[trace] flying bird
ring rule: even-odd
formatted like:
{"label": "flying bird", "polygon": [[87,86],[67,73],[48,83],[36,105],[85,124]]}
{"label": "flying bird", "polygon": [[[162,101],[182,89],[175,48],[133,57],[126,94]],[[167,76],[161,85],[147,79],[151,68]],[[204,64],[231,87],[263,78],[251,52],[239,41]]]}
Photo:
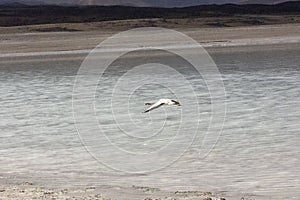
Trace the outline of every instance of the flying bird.
{"label": "flying bird", "polygon": [[150,111],[158,108],[164,105],[174,105],[181,106],[181,105],[178,101],[167,99],[161,99],[159,100],[155,103],[145,103],[145,105],[150,105],[150,107],[145,111],[143,112],[146,113]]}

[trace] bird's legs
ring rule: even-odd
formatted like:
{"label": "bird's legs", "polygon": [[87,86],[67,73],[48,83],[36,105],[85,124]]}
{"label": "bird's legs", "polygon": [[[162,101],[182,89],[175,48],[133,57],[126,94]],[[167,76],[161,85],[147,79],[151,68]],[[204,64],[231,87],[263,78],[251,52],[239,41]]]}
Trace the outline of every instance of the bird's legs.
{"label": "bird's legs", "polygon": [[152,105],[156,103],[154,103],[145,103],[145,105]]}

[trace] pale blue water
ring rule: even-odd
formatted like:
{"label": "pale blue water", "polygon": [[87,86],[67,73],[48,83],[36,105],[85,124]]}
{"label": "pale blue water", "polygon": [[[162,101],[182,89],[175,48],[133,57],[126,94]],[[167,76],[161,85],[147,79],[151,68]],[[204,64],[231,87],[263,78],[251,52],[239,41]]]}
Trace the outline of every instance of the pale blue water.
{"label": "pale blue water", "polygon": [[[222,74],[227,96],[227,112],[223,132],[211,153],[204,159],[199,159],[198,153],[203,135],[197,136],[193,144],[181,158],[168,167],[152,173],[140,175],[132,175],[112,171],[93,158],[83,146],[77,133],[72,112],[72,93],[75,76],[81,60],[53,60],[41,61],[33,60],[21,62],[1,61],[0,76],[1,117],[0,124],[1,131],[0,140],[0,175],[2,180],[10,182],[25,180],[31,180],[43,185],[56,186],[61,184],[67,186],[96,184],[113,185],[143,185],[162,188],[167,190],[186,189],[195,189],[203,191],[212,191],[229,196],[239,197],[246,194],[257,199],[298,198],[300,183],[300,123],[300,64],[299,48],[287,50],[277,49],[262,51],[215,53],[213,56]],[[111,88],[119,78],[120,72],[111,71],[103,79],[96,92],[95,114],[104,131],[115,145],[129,152],[148,153],[156,150],[165,145],[174,135],[180,124],[182,108],[187,112],[193,112],[192,97],[180,108],[172,107],[156,111],[149,117],[141,114],[146,107],[142,104],[159,96],[177,97],[171,91],[158,85],[149,85],[136,90],[128,100],[130,120],[127,114],[123,116],[122,100],[114,102],[121,130],[117,127],[111,112],[108,95]],[[186,71],[186,77],[196,90],[200,108],[199,132],[203,133],[207,128],[210,115],[210,101],[208,91],[203,80],[192,72]],[[127,157],[108,156],[115,153],[110,143],[102,140],[91,130],[89,141],[94,153],[105,157],[104,164],[109,163],[121,167],[122,163],[132,161]],[[165,149],[161,157],[157,157],[157,162],[161,163],[171,157],[176,157],[178,148],[193,136],[194,127],[193,120],[187,120],[180,138],[182,142]],[[148,140],[135,138],[137,137],[146,138],[152,136],[147,130],[161,127],[163,120],[167,121],[163,133]],[[189,89],[164,74],[160,74],[168,83],[176,83],[182,94],[190,95]],[[152,123],[145,131],[140,132],[130,126],[125,126],[132,120],[140,127],[144,126],[147,120]],[[147,163],[139,163],[136,159],[136,165],[160,165],[152,160]],[[125,133],[130,133],[133,137],[121,134],[123,128]],[[177,62],[174,66],[181,67]]]}

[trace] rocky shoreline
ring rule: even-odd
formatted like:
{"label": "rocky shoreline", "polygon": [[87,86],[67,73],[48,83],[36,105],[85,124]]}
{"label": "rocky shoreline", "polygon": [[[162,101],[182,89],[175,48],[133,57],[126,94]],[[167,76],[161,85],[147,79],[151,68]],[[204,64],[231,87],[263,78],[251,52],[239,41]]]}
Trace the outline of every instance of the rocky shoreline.
{"label": "rocky shoreline", "polygon": [[[0,186],[0,199],[8,199],[6,200],[15,199],[21,200],[32,199],[57,200],[69,199],[88,200],[100,200],[123,199],[121,194],[119,198],[111,198],[100,193],[101,187],[72,188],[61,188],[51,189],[40,187],[35,187],[31,182],[26,182],[19,186],[14,185],[12,186]],[[225,200],[225,198],[215,196],[212,192],[188,191],[166,192],[156,188],[137,186],[133,185],[131,190],[136,190],[143,193],[145,197],[134,198],[132,199],[151,200],[208,200]]]}

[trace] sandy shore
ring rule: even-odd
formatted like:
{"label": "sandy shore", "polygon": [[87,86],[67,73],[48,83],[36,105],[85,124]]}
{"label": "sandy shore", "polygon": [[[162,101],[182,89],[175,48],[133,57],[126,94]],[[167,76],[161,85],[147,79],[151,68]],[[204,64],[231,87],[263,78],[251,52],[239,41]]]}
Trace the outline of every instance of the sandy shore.
{"label": "sandy shore", "polygon": [[[47,52],[59,51],[58,54],[85,54],[87,53],[105,39],[119,32],[119,29],[111,30],[90,30],[74,32],[43,32],[29,31],[35,28],[43,26],[55,26],[53,25],[42,25],[38,26],[15,27],[9,28],[0,28],[0,53],[1,57],[9,57],[39,55],[47,55]],[[252,46],[271,45],[296,44],[300,42],[300,23],[296,23],[294,24],[266,25],[264,26],[237,27],[215,28],[175,28],[175,30],[179,31],[191,37],[201,44],[203,47],[216,50],[225,47],[235,47]]]}
{"label": "sandy shore", "polygon": [[15,186],[8,187],[4,187],[2,186],[0,190],[0,199],[25,199],[57,199],[94,199],[105,200],[110,198],[107,198],[103,197],[99,194],[93,194],[87,190],[68,190],[70,189],[52,190],[48,189],[36,188],[32,187],[32,188],[27,187],[27,188]]}

